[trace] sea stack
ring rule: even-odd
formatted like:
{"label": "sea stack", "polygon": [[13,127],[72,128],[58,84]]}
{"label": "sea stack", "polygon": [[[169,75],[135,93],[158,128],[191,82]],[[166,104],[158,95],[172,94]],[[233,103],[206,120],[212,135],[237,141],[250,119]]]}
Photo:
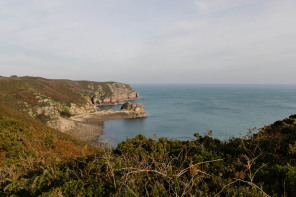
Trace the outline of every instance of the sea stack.
{"label": "sea stack", "polygon": [[121,110],[124,111],[128,111],[130,114],[132,118],[148,117],[147,116],[147,114],[142,103],[133,104],[129,102],[126,102],[126,103],[122,105]]}

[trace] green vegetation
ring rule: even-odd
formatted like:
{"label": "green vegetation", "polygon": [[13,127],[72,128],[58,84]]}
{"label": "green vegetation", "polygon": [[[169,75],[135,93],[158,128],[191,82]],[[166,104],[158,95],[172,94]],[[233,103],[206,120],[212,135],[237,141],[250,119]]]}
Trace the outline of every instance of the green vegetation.
{"label": "green vegetation", "polygon": [[8,183],[12,178],[16,179],[20,177],[29,176],[30,174],[48,166],[55,164],[74,158],[80,157],[84,155],[89,155],[94,153],[95,149],[84,143],[69,136],[63,134],[46,126],[42,122],[33,119],[0,104],[0,183],[1,187],[0,191],[2,191],[2,186]]}
{"label": "green vegetation", "polygon": [[64,106],[62,111],[59,111],[59,112],[61,116],[62,117],[67,118],[71,117],[71,114],[68,107],[66,106]]}
{"label": "green vegetation", "polygon": [[[6,99],[1,99],[2,102],[7,105],[10,104],[6,101],[11,98],[15,98],[21,101],[27,102],[30,106],[41,105],[42,103],[38,102],[37,96],[42,95],[52,99],[58,102],[69,103],[75,103],[80,105],[84,105],[87,101],[82,97],[81,97],[78,90],[72,87],[67,83],[63,80],[52,80],[41,78],[25,77],[20,78],[2,78],[0,82],[1,83],[0,90],[1,95],[6,95],[9,97]],[[12,107],[14,105],[8,105]]]}
{"label": "green vegetation", "polygon": [[[195,134],[195,138],[184,141],[162,138],[156,140],[139,135],[132,139],[128,139],[120,144],[114,149],[98,148],[97,153],[91,155],[69,160],[58,164],[53,164],[27,171],[20,176],[10,178],[3,182],[0,189],[0,195],[35,196],[143,196],[147,195],[154,196],[248,196],[294,196],[296,188],[296,162],[295,158],[296,132],[295,116],[291,116],[288,120],[278,121],[254,134],[250,133],[247,137],[233,138],[227,141],[222,141],[212,138],[210,133],[204,136]],[[6,150],[5,157],[14,160],[22,153],[31,156],[36,155],[35,151],[23,150],[22,146],[18,144],[17,138],[11,138],[10,144],[2,146],[1,150]],[[28,126],[17,121],[4,123],[6,130],[17,127],[22,129],[22,135],[30,136],[27,130]],[[48,136],[44,138],[43,146],[49,150],[56,150],[55,136]]]}

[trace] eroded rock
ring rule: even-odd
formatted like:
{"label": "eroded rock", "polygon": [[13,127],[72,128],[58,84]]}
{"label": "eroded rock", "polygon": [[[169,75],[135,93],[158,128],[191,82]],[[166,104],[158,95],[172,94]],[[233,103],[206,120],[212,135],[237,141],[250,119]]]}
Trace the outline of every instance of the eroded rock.
{"label": "eroded rock", "polygon": [[117,83],[108,83],[103,92],[103,88],[99,86],[97,87],[98,89],[97,90],[91,98],[91,102],[96,105],[98,106],[103,105],[114,105],[123,104],[128,101],[135,100],[140,100],[140,96],[139,93],[134,91],[134,88],[127,84]]}
{"label": "eroded rock", "polygon": [[142,103],[133,104],[129,102],[126,102],[126,103],[122,105],[121,110],[124,110],[129,111],[133,119],[134,118],[143,117],[147,117],[147,114]]}

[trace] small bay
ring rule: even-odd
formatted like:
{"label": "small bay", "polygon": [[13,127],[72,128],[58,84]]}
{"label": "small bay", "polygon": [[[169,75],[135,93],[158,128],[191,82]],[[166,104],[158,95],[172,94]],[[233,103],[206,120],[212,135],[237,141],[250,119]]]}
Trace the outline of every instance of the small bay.
{"label": "small bay", "polygon": [[[194,132],[203,135],[210,129],[213,133],[213,137],[223,140],[241,135],[245,135],[249,129],[256,127],[259,128],[296,113],[296,85],[196,85],[192,84],[188,85],[132,84],[143,100],[137,102],[142,102],[148,115],[147,118],[111,120],[104,122],[104,133],[100,138],[104,141],[109,141],[113,146],[128,138],[141,134],[151,138],[155,132],[157,137],[177,138],[184,137],[193,137]],[[110,109],[119,110],[121,106],[102,106],[101,109]]]}

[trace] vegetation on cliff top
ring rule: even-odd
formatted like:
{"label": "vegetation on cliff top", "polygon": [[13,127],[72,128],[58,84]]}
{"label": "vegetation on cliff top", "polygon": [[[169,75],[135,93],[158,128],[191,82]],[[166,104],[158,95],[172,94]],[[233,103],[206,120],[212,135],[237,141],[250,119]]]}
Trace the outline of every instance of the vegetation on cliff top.
{"label": "vegetation on cliff top", "polygon": [[[98,96],[103,98],[112,96],[115,90],[112,88],[112,84],[116,84],[116,82],[104,82],[82,81],[60,80],[47,79],[39,77],[0,77],[0,101],[7,106],[11,107],[17,110],[23,111],[27,104],[29,108],[33,106],[44,105],[44,103],[38,101],[38,96],[44,96],[62,104],[70,106],[70,103],[74,103],[78,106],[82,106],[87,104],[93,96]],[[130,92],[133,92],[134,90],[130,85],[126,84],[120,84]]]}

